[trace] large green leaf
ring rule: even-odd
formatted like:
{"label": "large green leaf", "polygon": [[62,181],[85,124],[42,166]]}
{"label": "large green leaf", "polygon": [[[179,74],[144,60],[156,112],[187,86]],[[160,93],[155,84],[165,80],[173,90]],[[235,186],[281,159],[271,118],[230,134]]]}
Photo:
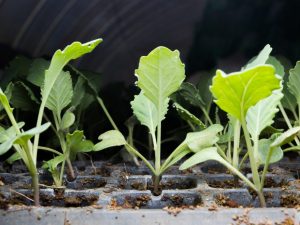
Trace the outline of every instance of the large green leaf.
{"label": "large green leaf", "polygon": [[74,42],[70,45],[69,45],[63,50],[57,50],[54,54],[51,61],[49,68],[45,71],[45,79],[43,84],[42,93],[42,101],[41,110],[43,110],[43,104],[46,104],[47,101],[51,91],[58,77],[63,69],[63,68],[69,61],[77,58],[83,55],[92,51],[98,44],[102,42],[102,39],[97,39],[90,42],[85,43],[83,44],[79,42]]}
{"label": "large green leaf", "polygon": [[183,143],[186,143],[192,152],[197,152],[205,148],[210,147],[216,143],[219,139],[217,135],[219,132],[223,130],[223,128],[222,126],[218,124],[214,124],[204,130],[197,132],[192,132],[187,134],[186,138]]}
{"label": "large green leaf", "polygon": [[[272,140],[268,139],[262,139],[260,140],[259,140],[258,144],[259,160],[261,164],[265,164],[267,159],[267,157],[269,153],[271,144],[272,144]],[[272,154],[269,163],[274,163],[282,159],[283,155],[283,152],[281,148],[279,147],[277,147],[272,150]]]}
{"label": "large green leaf", "polygon": [[216,99],[215,101],[218,106],[226,112],[240,120],[246,116],[246,113],[251,106],[253,106],[262,99],[266,98],[271,94],[273,90],[280,88],[280,78],[276,77],[274,68],[269,65],[261,65],[245,70],[241,72],[232,73],[227,75],[221,70],[217,70],[216,75],[214,76],[212,85],[210,89]]}
{"label": "large green leaf", "polygon": [[46,107],[51,110],[55,112],[56,114],[60,116],[62,110],[71,103],[72,98],[73,94],[72,82],[71,77],[69,72],[65,72],[61,71],[60,75],[57,78],[51,90],[48,98],[46,102]]}
{"label": "large green leaf", "polygon": [[[151,134],[155,134],[155,131],[157,126],[159,122],[158,117],[158,113],[157,109],[153,103],[141,92],[140,93],[140,94],[135,96],[134,100],[131,102],[131,106],[134,114],[138,119],[141,123],[143,125],[147,126]],[[166,112],[167,114],[169,98],[166,98],[164,103],[162,106],[162,113],[159,115],[161,116],[160,121],[162,121],[165,117]]]}
{"label": "large green leaf", "polygon": [[85,85],[87,81],[83,78],[80,76],[79,75],[76,83],[74,87],[72,101],[72,103],[71,103],[73,107],[77,107],[81,103],[84,96],[86,92],[86,90]]}
{"label": "large green leaf", "polygon": [[124,137],[119,131],[115,130],[110,130],[100,135],[98,138],[101,141],[94,146],[94,151],[100,151],[110,147],[121,146],[126,144],[126,141]]}
{"label": "large green leaf", "polygon": [[246,115],[247,128],[252,138],[258,138],[262,130],[268,126],[269,126],[274,123],[273,118],[274,118],[276,113],[279,111],[278,106],[280,102],[280,100],[283,96],[281,92],[276,92],[266,98],[265,98],[261,100],[255,105],[249,108]]}
{"label": "large green leaf", "polygon": [[293,69],[290,69],[289,73],[290,73],[289,77],[289,81],[288,81],[287,85],[289,89],[289,90],[294,96],[295,97],[298,104],[299,106],[300,104],[300,70],[300,61],[298,61]]}
{"label": "large green leaf", "polygon": [[164,104],[167,98],[173,93],[178,90],[181,84],[185,77],[184,65],[181,61],[179,57],[179,52],[176,50],[172,51],[165,47],[157,47],[146,56],[141,57],[138,69],[135,70],[135,73],[138,78],[137,84],[141,89],[147,98],[149,98],[154,104],[157,107],[158,111],[162,110]]}
{"label": "large green leaf", "polygon": [[[9,127],[9,128],[5,130],[6,129],[1,129],[0,134],[0,143],[2,143],[10,139],[11,138],[15,137],[17,134],[16,128],[13,126]],[[17,124],[19,128],[20,130],[25,124],[24,122],[20,122]]]}
{"label": "large green leaf", "polygon": [[268,60],[267,58],[266,64],[272,65],[275,68],[276,74],[281,75],[279,76],[284,77],[285,73],[285,71],[284,67],[278,59],[272,56],[269,56]]}
{"label": "large green leaf", "polygon": [[27,75],[27,80],[37,86],[42,87],[45,77],[45,70],[49,67],[50,63],[49,61],[42,58],[38,58],[34,60],[33,61],[30,67],[28,77]]}
{"label": "large green leaf", "polygon": [[194,115],[186,109],[184,108],[180,105],[176,103],[173,104],[179,115],[182,119],[189,123],[191,123],[195,125],[201,127],[199,128],[205,129],[206,127],[204,123]]}
{"label": "large green leaf", "polygon": [[256,66],[259,65],[265,64],[268,59],[270,54],[272,50],[271,46],[268,43],[260,52],[257,56],[250,60],[250,61],[246,66],[244,69],[248,69]]}
{"label": "large green leaf", "polygon": [[71,160],[75,160],[77,153],[82,152],[88,152],[93,151],[94,145],[91,140],[86,140],[84,135],[83,132],[83,131],[76,130],[71,134],[68,133],[66,136],[67,149],[69,150]]}
{"label": "large green leaf", "polygon": [[205,104],[200,94],[198,89],[192,84],[187,82],[183,82],[180,88],[179,92],[182,97],[192,105],[198,107],[204,105],[206,105]]}
{"label": "large green leaf", "polygon": [[284,83],[283,92],[284,96],[282,100],[281,99],[282,106],[286,109],[291,110],[289,111],[295,112],[296,107],[297,105],[297,101],[295,97],[290,91],[287,85],[287,84],[286,80]]}

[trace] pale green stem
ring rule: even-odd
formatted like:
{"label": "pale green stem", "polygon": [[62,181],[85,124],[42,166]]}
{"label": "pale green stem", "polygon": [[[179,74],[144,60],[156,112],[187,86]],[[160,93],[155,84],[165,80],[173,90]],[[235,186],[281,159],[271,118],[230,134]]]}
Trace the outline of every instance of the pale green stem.
{"label": "pale green stem", "polygon": [[248,157],[249,156],[248,152],[243,156],[242,160],[241,160],[238,168],[242,168],[242,166],[244,162]]}
{"label": "pale green stem", "polygon": [[262,174],[261,179],[261,185],[260,189],[262,192],[264,185],[265,179],[269,165],[270,161],[274,148],[272,146],[269,150],[266,160]]}
{"label": "pale green stem", "polygon": [[[290,130],[292,127],[292,126],[286,113],[281,103],[279,104],[279,108],[281,112],[288,127]],[[300,146],[300,142],[298,138],[296,136],[294,139],[298,146],[299,144]]]}
{"label": "pale green stem", "polygon": [[100,97],[97,96],[96,98],[101,107],[109,121],[110,121],[111,124],[114,129],[119,131],[119,130],[112,118],[109,113],[103,101]]}
{"label": "pale green stem", "polygon": [[42,146],[38,146],[38,149],[50,152],[54,153],[58,155],[62,155],[62,153],[57,151],[57,150],[47,147]]}
{"label": "pale green stem", "polygon": [[239,151],[238,151],[240,144],[240,132],[241,126],[239,121],[238,120],[235,124],[234,129],[234,139],[233,154],[233,158],[232,163],[235,168],[238,168],[239,162]]}
{"label": "pale green stem", "polygon": [[211,120],[207,111],[206,110],[203,106],[200,106],[201,109],[205,117],[211,126],[213,124],[212,120]]}

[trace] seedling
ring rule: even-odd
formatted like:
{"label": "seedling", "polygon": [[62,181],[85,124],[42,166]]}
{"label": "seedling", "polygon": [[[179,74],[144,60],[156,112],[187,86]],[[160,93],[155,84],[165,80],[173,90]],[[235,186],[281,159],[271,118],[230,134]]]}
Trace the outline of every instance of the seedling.
{"label": "seedling", "polygon": [[171,94],[178,90],[185,77],[184,66],[179,57],[178,50],[172,51],[165,47],[158,47],[145,56],[140,58],[139,68],[135,72],[138,79],[137,85],[141,90],[131,103],[134,115],[138,118],[142,125],[146,126],[149,130],[153,144],[153,149],[155,156],[155,160],[154,165],[141,154],[129,143],[125,139],[121,133],[117,130],[111,130],[99,136],[100,142],[95,145],[95,150],[102,150],[109,147],[124,145],[127,150],[132,154],[142,159],[145,164],[153,173],[154,194],[159,194],[159,183],[162,175],[166,170],[192,151],[189,146],[196,145],[200,148],[204,148],[211,147],[219,139],[215,136],[223,127],[219,125],[213,125],[206,130],[187,134],[186,138],[170,155],[162,164],[161,161],[161,139],[162,123],[167,113]]}
{"label": "seedling", "polygon": [[[57,92],[66,91],[63,89],[61,90],[57,87],[61,87],[68,77],[62,71],[64,67],[70,60],[75,59],[84,54],[91,52],[101,41],[101,38],[84,44],[76,42],[66,47],[63,51],[59,50],[56,51],[52,59],[49,67],[45,72],[44,77],[41,73],[38,79],[44,81],[41,90],[42,98],[36,123],[36,127],[25,132],[21,130],[23,123],[17,123],[12,113],[13,109],[10,107],[9,102],[5,94],[0,89],[0,100],[13,126],[5,131],[3,131],[7,138],[3,138],[2,143],[0,146],[1,151],[0,152],[2,154],[9,150],[13,146],[17,153],[12,156],[10,160],[21,158],[27,167],[32,177],[32,185],[34,189],[34,197],[35,205],[39,205],[39,188],[38,173],[36,167],[38,149],[40,149],[39,142],[40,133],[47,129],[50,125],[50,123],[42,124],[45,106],[59,114],[60,115],[61,111],[68,100],[68,98],[57,98]],[[73,119],[68,116],[67,115],[65,120],[58,121],[61,129],[63,125],[70,124]],[[42,148],[43,150],[47,150],[51,152],[58,153],[54,150],[49,148]],[[32,144],[29,140],[34,136],[34,141]],[[69,96],[68,92],[67,96]]]}

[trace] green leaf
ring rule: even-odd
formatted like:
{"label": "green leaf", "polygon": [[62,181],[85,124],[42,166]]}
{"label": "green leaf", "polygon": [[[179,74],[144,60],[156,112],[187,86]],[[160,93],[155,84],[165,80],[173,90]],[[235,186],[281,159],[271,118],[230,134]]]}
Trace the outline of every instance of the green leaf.
{"label": "green leaf", "polygon": [[283,92],[284,96],[281,102],[283,107],[286,109],[287,109],[293,112],[295,111],[297,105],[297,101],[295,97],[289,90],[288,85],[287,87],[287,82],[284,82]]}
{"label": "green leaf", "polygon": [[278,137],[277,137],[271,145],[271,147],[279,147],[283,145],[291,142],[300,131],[300,126],[296,127],[294,127],[288,130],[283,133]]}
{"label": "green leaf", "polygon": [[[83,43],[78,42],[74,42],[70,45],[67,46],[63,51],[61,50],[57,50],[54,54],[51,61],[49,68],[45,71],[45,79],[43,84],[42,93],[42,101],[41,108],[43,111],[43,106],[48,100],[48,98],[55,83],[57,79],[62,71],[64,66],[71,60],[75,59],[83,55],[92,51],[98,44],[102,42],[102,39],[97,39],[90,42],[82,44]],[[50,104],[50,108],[54,107],[58,108],[58,106],[57,106]],[[59,109],[60,107],[61,109],[61,105],[59,105]]]}
{"label": "green leaf", "polygon": [[289,74],[290,72],[289,79],[289,80],[287,84],[289,90],[294,96],[295,97],[298,104],[299,106],[300,104],[300,88],[299,90],[300,84],[300,61],[298,61],[293,69],[290,69]]}
{"label": "green leaf", "polygon": [[50,123],[46,123],[42,125],[43,126],[33,128],[29,130],[15,136],[13,136],[8,139],[1,144],[0,145],[0,155],[4,154],[5,153],[9,150],[10,150],[13,145],[13,144],[17,144],[22,145],[22,146],[27,145],[28,140],[30,140],[35,134],[40,133],[46,130],[50,125]]}
{"label": "green leaf", "polygon": [[[272,144],[272,140],[268,139],[261,139],[260,141],[259,139],[258,146],[259,160],[261,164],[265,164],[267,159],[267,157],[269,153],[271,144]],[[283,152],[281,148],[279,147],[277,147],[272,150],[272,153],[269,164],[270,163],[274,163],[282,159],[283,155]]]}
{"label": "green leaf", "polygon": [[280,62],[279,60],[272,56],[269,56],[269,57],[266,62],[266,64],[272,65],[275,68],[276,74],[281,75],[279,76],[284,77],[285,73],[284,67],[283,66]]}
{"label": "green leaf", "polygon": [[45,77],[45,70],[49,67],[50,63],[49,61],[42,58],[36,58],[38,59],[34,59],[30,67],[28,77],[27,75],[27,80],[31,82],[33,84],[39,87],[42,87]]}
{"label": "green leaf", "polygon": [[247,128],[252,138],[256,138],[259,137],[259,136],[263,129],[264,129],[268,126],[269,126],[274,123],[273,118],[274,118],[276,113],[279,111],[278,106],[282,97],[283,97],[282,93],[278,92],[280,93],[274,93],[268,97],[261,100],[255,105],[249,108],[246,115]]}
{"label": "green leaf", "polygon": [[271,46],[268,43],[260,52],[258,55],[251,60],[250,61],[246,66],[244,69],[245,69],[245,70],[256,66],[259,65],[265,64],[268,59],[270,54],[272,50]]}
{"label": "green leaf", "polygon": [[180,170],[184,170],[189,168],[195,165],[209,160],[213,160],[221,162],[224,160],[217,152],[217,148],[215,147],[211,147],[203,149],[202,150],[198,152],[193,155],[182,164],[179,168]]}
{"label": "green leaf", "polygon": [[48,169],[50,173],[51,172],[52,172],[57,169],[57,166],[65,160],[65,156],[63,155],[59,155],[55,157],[54,158],[43,163],[43,164],[42,168],[44,169]]}
{"label": "green leaf", "polygon": [[176,50],[172,51],[165,47],[157,47],[146,56],[141,57],[139,64],[139,68],[135,70],[135,73],[138,78],[137,84],[141,89],[147,98],[151,100],[157,108],[159,112],[165,104],[166,99],[173,93],[178,90],[181,84],[185,77],[184,66],[179,57],[179,52]]}
{"label": "green leaf", "polygon": [[254,105],[261,100],[269,96],[272,92],[272,91],[280,88],[280,79],[276,77],[274,68],[269,65],[263,65],[248,69],[241,72],[232,73],[227,75],[221,70],[217,70],[216,75],[214,76],[212,85],[210,89],[216,99],[215,102],[221,109],[240,120],[245,117],[246,113],[250,107]]}
{"label": "green leaf", "polygon": [[71,104],[73,107],[77,107],[81,103],[86,91],[85,88],[85,86],[86,80],[80,76],[79,76],[76,83],[74,88],[72,100]]}
{"label": "green leaf", "polygon": [[195,125],[199,126],[200,128],[205,129],[206,127],[204,123],[199,119],[191,113],[186,109],[184,108],[180,105],[176,103],[173,104],[177,111],[180,117],[187,122],[190,122]]}
{"label": "green leaf", "polygon": [[[141,92],[140,93],[140,94],[135,96],[134,100],[131,103],[131,107],[135,116],[136,116],[143,126],[144,125],[149,128],[150,133],[155,135],[156,128],[159,122],[158,119],[158,113],[157,109],[153,103]],[[168,104],[169,100],[167,97],[162,107],[162,113],[159,115],[161,116],[160,121],[164,119],[168,109]]]}
{"label": "green leaf", "polygon": [[67,149],[69,149],[70,157],[71,160],[75,160],[77,153],[82,152],[88,152],[93,151],[94,145],[90,140],[86,140],[84,136],[83,131],[76,130],[71,134],[67,133],[69,134],[66,135]]}
{"label": "green leaf", "polygon": [[64,114],[62,118],[61,125],[60,123],[60,128],[61,130],[65,130],[69,128],[74,124],[75,120],[75,116],[71,111],[67,110]]}
{"label": "green leaf", "polygon": [[10,164],[14,164],[12,163],[18,160],[22,159],[22,158],[18,152],[16,152],[13,154],[7,159],[5,161]]}
{"label": "green leaf", "polygon": [[192,105],[197,107],[205,105],[205,104],[202,98],[198,89],[192,84],[187,82],[183,82],[181,85],[179,92],[182,97],[188,102]]}
{"label": "green leaf", "polygon": [[16,81],[18,82],[12,84],[11,86],[12,90],[12,95],[10,101],[10,102],[13,107],[27,111],[33,111],[37,106],[40,102],[39,101],[35,96],[32,90],[24,83],[20,81]]}
{"label": "green leaf", "polygon": [[[2,143],[16,136],[17,134],[16,128],[13,126],[12,126],[7,129],[6,130],[2,128],[0,132],[0,143]],[[24,122],[20,122],[17,124],[19,128],[20,130],[25,124]]]}
{"label": "green leaf", "polygon": [[126,141],[124,137],[119,131],[115,130],[110,130],[100,135],[98,138],[101,141],[94,146],[94,151],[100,151],[110,147],[121,146],[126,144]]}
{"label": "green leaf", "polygon": [[196,152],[200,151],[205,148],[210,147],[216,143],[219,139],[217,136],[218,133],[223,130],[223,127],[221,125],[217,124],[214,124],[204,130],[198,132],[194,132],[188,133],[184,142],[185,143],[187,144],[191,151]]}
{"label": "green leaf", "polygon": [[13,109],[14,108],[11,108],[7,97],[3,92],[1,88],[0,89],[0,101],[2,105],[3,106],[7,113],[11,113],[12,115]]}
{"label": "green leaf", "polygon": [[55,112],[56,114],[60,116],[62,110],[70,104],[73,94],[72,82],[71,77],[69,72],[63,72],[63,70],[57,78],[46,102],[46,107],[51,110]]}

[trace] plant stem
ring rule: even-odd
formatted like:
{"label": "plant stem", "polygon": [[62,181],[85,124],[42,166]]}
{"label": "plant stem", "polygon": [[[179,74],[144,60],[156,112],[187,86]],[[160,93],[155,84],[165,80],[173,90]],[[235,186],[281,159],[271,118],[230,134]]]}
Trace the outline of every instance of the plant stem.
{"label": "plant stem", "polygon": [[239,121],[237,120],[234,127],[234,139],[233,154],[233,158],[232,163],[235,168],[238,168],[239,162],[239,151],[238,151],[240,143],[240,132],[241,126]]}
{"label": "plant stem", "polygon": [[206,110],[203,106],[200,106],[200,108],[202,111],[205,117],[211,126],[213,123],[209,116],[207,111]]}
{"label": "plant stem", "polygon": [[42,150],[54,153],[58,155],[62,155],[62,153],[57,151],[54,149],[47,147],[42,146],[38,146],[38,149],[41,150]]}
{"label": "plant stem", "polygon": [[39,178],[38,173],[35,167],[34,169],[31,173],[32,181],[32,187],[34,191],[34,200],[35,206],[40,206],[39,188]]}
{"label": "plant stem", "polygon": [[265,207],[266,205],[264,197],[260,189],[261,186],[260,179],[256,162],[252,146],[249,132],[248,132],[245,120],[245,118],[242,118],[241,123],[242,128],[244,133],[245,138],[247,147],[247,151],[249,155],[250,163],[252,174],[254,184],[256,188],[256,191],[259,197],[260,201],[262,207]]}
{"label": "plant stem", "polygon": [[153,191],[155,195],[159,195],[160,190],[159,192],[160,175],[154,175],[154,181],[153,182],[154,186],[154,190]]}
{"label": "plant stem", "polygon": [[103,101],[100,97],[97,96],[96,98],[101,107],[104,112],[106,116],[110,122],[114,129],[119,131],[119,130],[112,118],[109,113]]}
{"label": "plant stem", "polygon": [[67,164],[71,179],[74,180],[76,178],[73,167],[72,166],[71,162],[69,157],[67,157],[67,161],[66,159]]}

